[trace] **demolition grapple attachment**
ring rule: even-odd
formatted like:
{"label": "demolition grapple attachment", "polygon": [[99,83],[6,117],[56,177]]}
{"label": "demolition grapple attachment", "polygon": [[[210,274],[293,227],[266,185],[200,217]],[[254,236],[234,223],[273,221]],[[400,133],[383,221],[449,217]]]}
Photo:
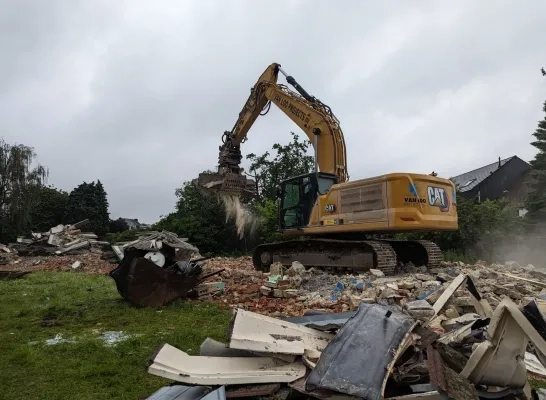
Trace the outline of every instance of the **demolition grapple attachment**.
{"label": "demolition grapple attachment", "polygon": [[201,173],[198,178],[193,181],[193,184],[202,191],[216,193],[221,195],[240,196],[246,193],[253,193],[255,190],[255,181],[246,177],[246,176],[234,173],[227,173],[223,174],[219,173]]}

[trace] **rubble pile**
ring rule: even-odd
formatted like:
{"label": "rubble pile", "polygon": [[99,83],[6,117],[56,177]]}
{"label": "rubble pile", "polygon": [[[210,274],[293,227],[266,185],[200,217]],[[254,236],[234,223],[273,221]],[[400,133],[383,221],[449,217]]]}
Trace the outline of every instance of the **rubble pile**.
{"label": "rubble pile", "polygon": [[[493,311],[477,289],[470,275],[458,274],[435,301],[419,300],[409,301],[404,305],[360,302],[356,310],[342,313],[329,313],[312,310],[299,317],[277,319],[238,308],[234,309],[225,344],[208,338],[201,344],[199,356],[193,356],[165,343],[151,356],[148,373],[175,381],[149,397],[158,398],[167,393],[173,398],[184,393],[199,393],[199,398],[207,397],[220,399],[256,396],[285,399],[305,396],[319,398],[361,398],[369,400],[392,399],[408,399],[434,400],[444,398],[458,400],[501,399],[535,399],[537,395],[528,383],[528,375],[546,377],[546,302],[537,298],[519,307],[507,295]],[[469,291],[473,306],[472,312],[453,318],[451,323],[438,330],[438,316],[446,316],[456,292],[463,286]]]}
{"label": "rubble pile", "polygon": [[84,220],[72,225],[64,225],[60,224],[43,233],[33,232],[29,234],[30,238],[19,237],[16,243],[11,243],[7,245],[0,244],[0,269],[5,272],[62,271],[75,271],[89,273],[106,274],[113,269],[113,265],[101,259],[102,254],[104,249],[111,245],[107,242],[99,241],[95,233],[81,231],[90,221]]}
{"label": "rubble pile", "polygon": [[162,265],[176,255],[180,259],[191,257],[200,257],[198,249],[173,233],[165,231],[159,232],[148,232],[140,236],[134,241],[123,243],[117,243],[111,246],[108,242],[99,241],[94,233],[81,232],[81,228],[89,221],[85,220],[73,225],[58,225],[43,233],[30,233],[31,238],[18,238],[17,243],[6,245],[0,244],[0,269],[7,272],[58,271],[75,271],[100,274],[109,274],[123,258],[126,248],[135,248],[144,252],[144,256],[157,265]]}
{"label": "rubble pile", "polygon": [[6,271],[22,271],[26,272],[41,271],[71,271],[94,274],[107,274],[116,267],[114,265],[105,261],[100,258],[100,254],[90,252],[90,253],[78,255],[61,255],[53,257],[45,256],[37,256],[21,257],[15,254],[11,254],[2,260],[0,256],[0,269]]}
{"label": "rubble pile", "polygon": [[[171,232],[148,232],[129,242],[111,245],[97,240],[96,235],[81,231],[87,220],[73,225],[59,225],[44,233],[32,233],[32,239],[20,239],[18,244],[0,247],[0,264],[5,271],[68,270],[92,273],[111,274],[121,263],[127,249],[136,249],[135,258],[145,258],[152,265],[159,267],[158,276],[168,274],[169,270],[180,275],[180,270],[171,270],[180,261],[186,262],[197,259],[201,261],[203,279],[196,281],[197,287],[191,287],[198,295],[188,297],[209,300],[234,308],[240,308],[275,317],[302,315],[306,310],[314,309],[332,312],[355,311],[361,303],[397,304],[403,306],[416,301],[422,301],[412,305],[413,313],[426,315],[431,313],[423,309],[424,301],[431,304],[441,296],[447,286],[461,273],[470,276],[476,287],[492,307],[496,307],[506,296],[519,305],[533,298],[546,296],[545,272],[531,265],[521,266],[514,262],[488,265],[482,262],[470,265],[459,262],[443,262],[440,268],[430,270],[423,266],[417,267],[409,263],[396,276],[384,276],[380,270],[374,270],[358,275],[328,273],[319,269],[307,268],[299,262],[294,262],[290,268],[285,268],[279,263],[273,263],[268,274],[255,270],[250,257],[202,259],[196,247]],[[467,289],[461,288],[455,292],[448,305],[445,316],[447,320],[466,314],[473,305]],[[208,277],[208,273],[221,270],[221,274]]]}
{"label": "rubble pile", "polygon": [[[230,258],[224,257],[207,259],[204,265],[204,271],[224,270],[219,274],[206,280],[209,285],[222,283],[224,287],[213,296],[200,297],[200,299],[213,301],[226,306],[246,309],[266,315],[276,316],[291,315],[302,315],[306,308],[304,298],[299,296],[294,297],[289,295],[285,295],[277,297],[264,295],[263,288],[264,284],[273,274],[255,270],[251,257]],[[341,304],[329,303],[324,306],[333,311],[341,311]],[[275,272],[275,267],[271,270]],[[287,293],[292,292],[288,289]]]}
{"label": "rubble pile", "polygon": [[21,256],[50,255],[55,254],[59,255],[66,254],[70,255],[83,254],[89,251],[95,251],[100,252],[101,246],[109,246],[108,242],[98,241],[98,236],[91,232],[83,232],[81,229],[90,222],[88,220],[84,220],[72,225],[64,225],[60,224],[50,229],[49,231],[41,233],[31,232],[31,238],[18,238],[17,243],[10,246]]}
{"label": "rubble pile", "polygon": [[126,300],[139,307],[156,307],[165,305],[177,299],[183,299],[189,296],[205,278],[215,275],[216,273],[202,275],[203,271],[201,262],[204,261],[196,247],[186,242],[188,239],[181,239],[174,233],[164,231],[160,232],[148,232],[134,241],[121,245],[114,245],[112,248],[120,260],[118,266],[108,274],[114,280],[119,294]]}
{"label": "rubble pile", "polygon": [[146,251],[150,253],[148,257],[159,266],[163,266],[165,261],[165,257],[174,257],[175,253],[179,259],[188,259],[192,257],[200,258],[199,251],[196,247],[188,243],[186,238],[180,238],[174,233],[166,231],[156,232],[158,231],[150,231],[138,236],[136,240],[128,242],[116,243],[111,246],[112,250],[108,252],[102,257],[106,259],[116,257],[118,262],[123,259],[125,249],[131,248],[135,248],[139,250]]}
{"label": "rubble pile", "polygon": [[[254,270],[250,256],[237,259],[218,258],[207,261],[207,266],[212,265],[216,268],[225,268],[224,272],[214,279],[225,284],[224,292],[213,300],[221,303],[276,317],[300,315],[308,309],[318,309],[338,312],[356,310],[360,303],[380,303],[405,305],[412,301],[423,300],[430,303],[438,299],[448,285],[461,273],[469,275],[485,299],[495,308],[506,296],[519,304],[526,302],[535,297],[546,297],[546,284],[541,282],[546,278],[546,271],[530,265],[523,267],[514,262],[488,265],[482,262],[470,265],[459,262],[443,262],[440,268],[428,270],[424,267],[407,266],[406,270],[413,271],[385,277],[381,271],[374,270],[358,275],[334,275],[315,268],[306,269],[301,263],[294,262],[291,268],[286,269],[279,263],[275,263],[271,266],[269,274]],[[472,305],[468,290],[463,288],[455,292],[453,299],[449,302],[448,314],[452,316],[465,314]]]}

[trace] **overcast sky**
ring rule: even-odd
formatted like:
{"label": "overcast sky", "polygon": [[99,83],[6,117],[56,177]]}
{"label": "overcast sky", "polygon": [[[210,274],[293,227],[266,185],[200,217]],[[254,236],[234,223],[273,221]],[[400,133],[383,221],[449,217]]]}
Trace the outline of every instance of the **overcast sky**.
{"label": "overcast sky", "polygon": [[[540,67],[545,65],[546,1],[392,1],[260,0],[108,1],[0,0],[0,133],[6,141],[34,146],[39,162],[49,167],[51,184],[68,191],[81,182],[100,179],[107,190],[112,218],[127,217],[150,223],[173,210],[176,199],[173,191],[199,172],[216,166],[221,134],[232,127],[256,79],[271,62],[278,62],[309,92],[330,106],[341,122],[348,150],[348,168],[351,179],[402,171],[453,176],[512,155],[531,160],[536,152],[529,144],[538,121],[543,118],[542,104],[546,99],[546,79],[541,76]],[[265,152],[276,142],[286,143],[298,128],[273,105],[270,113],[256,122],[242,148],[244,154]]]}

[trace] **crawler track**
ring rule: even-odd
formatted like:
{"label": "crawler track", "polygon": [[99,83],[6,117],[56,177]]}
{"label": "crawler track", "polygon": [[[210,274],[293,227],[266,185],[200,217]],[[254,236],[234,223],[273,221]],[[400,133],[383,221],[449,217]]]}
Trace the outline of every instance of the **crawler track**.
{"label": "crawler track", "polygon": [[333,272],[364,272],[370,269],[379,269],[386,275],[391,275],[396,273],[398,265],[410,262],[417,266],[426,265],[429,269],[438,267],[442,259],[441,251],[435,243],[429,241],[375,240],[343,240],[321,239],[310,239],[308,240],[294,240],[260,245],[255,248],[253,256],[253,262],[256,269],[268,272],[270,265],[274,262],[280,262],[286,266],[290,266],[293,261],[298,261],[307,267],[321,268]]}

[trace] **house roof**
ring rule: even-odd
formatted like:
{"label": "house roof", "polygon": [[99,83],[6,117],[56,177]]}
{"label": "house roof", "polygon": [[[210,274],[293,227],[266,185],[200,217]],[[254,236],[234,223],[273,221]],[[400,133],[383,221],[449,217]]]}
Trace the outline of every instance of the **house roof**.
{"label": "house roof", "polygon": [[122,218],[128,226],[133,227],[139,227],[141,225],[138,220],[139,219],[123,218]]}
{"label": "house roof", "polygon": [[[474,170],[465,173],[451,178],[460,192],[465,192],[471,190],[482,182],[494,172],[499,168],[499,161],[495,162]],[[500,160],[500,166],[502,166],[517,156],[513,156],[505,159]]]}

